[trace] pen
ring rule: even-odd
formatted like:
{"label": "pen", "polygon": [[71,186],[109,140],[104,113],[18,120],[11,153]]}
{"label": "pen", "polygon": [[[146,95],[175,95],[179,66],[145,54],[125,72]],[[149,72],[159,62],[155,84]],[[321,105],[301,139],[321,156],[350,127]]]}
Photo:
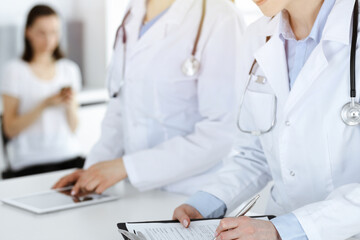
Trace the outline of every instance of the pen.
{"label": "pen", "polygon": [[[258,194],[247,203],[235,216],[237,218],[245,215],[252,208],[260,197],[260,195]],[[216,236],[215,238],[212,240],[216,240]]]}

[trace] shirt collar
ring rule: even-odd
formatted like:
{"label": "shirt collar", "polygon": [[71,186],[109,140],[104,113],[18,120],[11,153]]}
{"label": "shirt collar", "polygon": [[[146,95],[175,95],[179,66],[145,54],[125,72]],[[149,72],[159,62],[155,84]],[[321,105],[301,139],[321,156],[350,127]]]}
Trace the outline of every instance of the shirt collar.
{"label": "shirt collar", "polygon": [[[319,12],[315,22],[310,33],[308,37],[301,41],[306,41],[308,38],[312,39],[316,42],[319,43],[327,20],[327,18],[331,11],[334,5],[336,0],[324,0],[324,2]],[[280,37],[283,41],[288,40],[296,40],[296,38],[294,34],[290,25],[288,12],[285,10],[281,12],[280,25]]]}

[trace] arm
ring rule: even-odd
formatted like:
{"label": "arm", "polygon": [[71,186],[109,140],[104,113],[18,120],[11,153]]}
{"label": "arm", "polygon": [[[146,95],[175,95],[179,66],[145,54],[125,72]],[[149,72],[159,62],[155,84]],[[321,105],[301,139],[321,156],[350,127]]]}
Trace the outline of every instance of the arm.
{"label": "arm", "polygon": [[[84,168],[87,169],[96,163],[120,158],[123,154],[123,143],[122,120],[122,105],[120,97],[115,98],[111,98],[108,103],[107,110],[102,123],[101,135],[100,138],[91,150],[86,160]],[[116,143],[116,145],[113,144]]]}
{"label": "arm", "polygon": [[75,99],[76,99],[76,94],[71,90],[69,90],[69,93],[65,93],[65,99],[66,103],[65,107],[66,111],[66,116],[68,124],[72,132],[75,133],[78,126],[78,105]]}
{"label": "arm", "polygon": [[360,229],[360,183],[354,183],[341,186],[333,191],[325,200],[310,204],[300,208],[289,214],[273,219],[272,224],[259,220],[250,219],[245,217],[234,219],[226,219],[222,220],[217,230],[218,235],[222,235],[217,239],[224,239],[224,240],[251,236],[254,239],[267,239],[272,240],[281,239],[286,240],[299,239],[303,240],[312,239],[323,239],[334,240],[347,239],[353,237],[359,237]]}
{"label": "arm", "polygon": [[[198,192],[187,200],[186,204],[190,206],[183,205],[175,210],[173,218],[178,220],[182,223],[184,227],[189,227],[190,219],[196,219],[197,212],[201,215],[199,218],[205,217],[206,218],[219,218],[224,216],[226,211],[226,204],[214,196],[208,193],[204,192]],[[301,225],[298,220],[294,214],[290,213],[270,220],[275,227],[279,235],[282,240],[308,240],[308,239]],[[191,214],[186,214],[187,211]],[[196,212],[194,209],[191,208],[196,208]],[[269,225],[271,230],[272,226]]]}
{"label": "arm", "polygon": [[78,105],[75,103],[70,103],[70,104],[66,106],[66,113],[68,124],[72,132],[75,133],[78,126],[78,113],[77,115],[78,109]]}
{"label": "arm", "polygon": [[[232,154],[224,160],[224,164],[223,168],[219,170],[209,182],[202,190],[212,195],[225,203],[227,210],[231,212],[242,203],[263,189],[272,178],[265,155],[262,149],[260,138],[239,132],[238,133],[232,150]],[[243,114],[248,117],[247,121],[251,126],[251,115]]]}
{"label": "arm", "polygon": [[26,114],[20,115],[18,114],[19,102],[21,102],[17,98],[4,94],[3,99],[4,110],[3,114],[4,130],[6,135],[10,138],[16,137],[18,135],[23,131],[34,123],[39,117],[46,108],[52,105],[60,104],[62,101],[61,95],[56,95],[47,99],[39,104]]}
{"label": "arm", "polygon": [[[242,24],[236,16],[232,15],[224,20],[221,24],[216,25],[209,36],[207,37],[208,41],[203,51],[202,62],[202,71],[198,79],[198,107],[202,120],[196,124],[193,132],[186,136],[179,136],[171,139],[153,148],[141,151],[128,155],[123,157],[127,173],[132,184],[141,190],[148,190],[164,186],[195,175],[202,173],[216,165],[223,157],[227,155],[231,147],[235,125],[235,120],[234,111],[237,98],[236,79],[237,51],[240,39],[242,35]],[[218,71],[214,70],[219,63],[219,58],[224,63]],[[227,46],[224,50],[217,46]]]}
{"label": "arm", "polygon": [[185,203],[195,208],[203,217],[208,218],[219,218],[225,216],[226,211],[227,209],[225,203],[219,199],[212,195],[208,193],[200,191],[195,194],[189,198]]}
{"label": "arm", "polygon": [[344,185],[336,189],[323,201],[313,203],[298,209],[293,212],[299,221],[309,239],[326,239],[330,240],[347,239],[355,235],[360,234],[360,183],[349,184]]}
{"label": "arm", "polygon": [[78,127],[79,122],[78,117],[78,108],[79,108],[76,96],[77,96],[77,94],[81,89],[81,78],[82,80],[81,72],[79,66],[75,63],[69,61],[67,67],[67,71],[66,73],[68,74],[67,79],[69,81],[69,85],[61,90],[61,93],[65,99],[65,109],[67,121],[70,129],[73,133],[75,133]]}
{"label": "arm", "polygon": [[85,170],[79,170],[60,179],[52,188],[62,188],[71,185],[75,185],[72,191],[72,195],[76,195],[80,192],[93,192],[95,191],[100,194],[106,189],[127,176],[124,170],[123,162],[121,158],[123,154],[123,139],[121,121],[122,123],[121,102],[120,98],[110,98],[105,116],[102,123],[102,129],[100,138],[91,150],[91,151],[86,160],[84,168]]}
{"label": "arm", "polygon": [[277,230],[282,240],[308,240],[307,236],[298,220],[294,214],[290,213],[273,219],[271,221]]}
{"label": "arm", "polygon": [[[60,179],[52,188],[60,188],[71,185],[75,185],[71,194],[76,195],[80,190],[84,192],[86,188],[89,192],[97,191],[96,192],[100,193],[121,179],[126,177],[121,156],[123,155],[123,143],[122,120],[122,102],[120,97],[115,98],[110,98],[104,118],[102,122],[101,131],[101,135],[96,144],[92,148],[86,159],[84,167],[85,170],[79,170]],[[76,91],[80,90],[80,71],[78,67],[74,67],[72,72],[75,80],[79,81],[72,81],[72,88]],[[109,85],[109,77],[107,83],[110,90],[111,83]],[[76,112],[73,108],[72,112]]]}

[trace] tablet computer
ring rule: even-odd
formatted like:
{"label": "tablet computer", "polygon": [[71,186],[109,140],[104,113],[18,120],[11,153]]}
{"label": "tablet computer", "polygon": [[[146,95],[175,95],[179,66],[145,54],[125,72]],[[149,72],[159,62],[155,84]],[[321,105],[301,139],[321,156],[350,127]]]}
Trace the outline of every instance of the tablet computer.
{"label": "tablet computer", "polygon": [[72,186],[60,189],[50,190],[43,192],[33,194],[20,197],[3,199],[1,201],[6,204],[26,210],[37,214],[41,214],[53,212],[68,209],[85,206],[106,202],[118,199],[118,196],[103,194],[87,194],[89,195],[75,197],[70,195]]}

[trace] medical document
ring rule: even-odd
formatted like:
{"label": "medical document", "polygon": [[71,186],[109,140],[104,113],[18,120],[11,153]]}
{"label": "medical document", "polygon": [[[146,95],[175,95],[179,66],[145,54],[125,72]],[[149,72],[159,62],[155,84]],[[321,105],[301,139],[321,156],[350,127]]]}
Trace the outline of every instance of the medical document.
{"label": "medical document", "polygon": [[187,240],[191,239],[194,240],[213,239],[214,235],[216,229],[219,224],[220,220],[209,220],[205,221],[193,221],[188,229],[184,228],[180,223],[155,223],[133,224],[127,224],[127,228],[129,232],[134,233],[139,236],[143,237],[147,240]]}
{"label": "medical document", "polygon": [[[208,220],[192,221],[189,228],[185,228],[178,222],[170,222],[130,223],[126,223],[127,230],[133,237],[126,234],[128,238],[125,238],[125,240],[183,240],[210,240],[214,238],[216,229],[220,223],[220,219],[210,219]],[[263,220],[269,220],[265,217],[263,218],[257,218]]]}

